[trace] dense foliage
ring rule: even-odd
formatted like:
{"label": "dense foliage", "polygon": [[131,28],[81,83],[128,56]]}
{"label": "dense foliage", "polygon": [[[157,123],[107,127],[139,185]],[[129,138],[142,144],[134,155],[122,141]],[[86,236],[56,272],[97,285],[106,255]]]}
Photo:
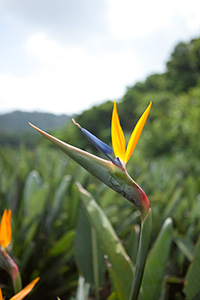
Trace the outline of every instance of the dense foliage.
{"label": "dense foliage", "polygon": [[[91,299],[119,299],[119,287],[116,283],[123,279],[120,273],[118,278],[114,278],[107,254],[108,249],[102,249],[103,229],[102,225],[102,236],[98,237],[93,229],[96,224],[91,220],[88,207],[83,200],[83,196],[77,186],[78,181],[88,192],[102,210],[101,217],[106,219],[113,227],[131,261],[135,263],[139,232],[139,215],[136,209],[127,201],[106,187],[57,150],[42,140],[34,149],[2,147],[0,151],[0,209],[1,215],[5,207],[13,210],[13,256],[19,264],[24,286],[36,276],[42,277],[37,288],[28,299],[56,299],[56,295],[63,299],[86,299],[89,292]],[[200,151],[199,134],[200,106],[200,38],[187,43],[179,43],[174,49],[164,74],[155,74],[127,89],[118,106],[121,122],[128,138],[137,120],[151,99],[153,103],[151,112],[139,142],[127,167],[130,175],[144,190],[150,201],[153,213],[153,226],[149,256],[143,283],[143,299],[177,300],[190,299],[197,299],[200,292],[200,244],[199,240],[200,228],[200,172],[199,155]],[[110,122],[113,103],[109,101],[91,109],[76,117],[76,121],[110,145]],[[77,127],[72,124],[58,131],[54,135],[76,146],[94,153],[97,151],[88,142]],[[8,297],[12,294],[9,283],[9,277],[4,271],[0,271],[0,283],[5,285]],[[101,297],[95,296],[95,288],[99,291]],[[184,285],[187,279],[189,285]],[[112,232],[106,229],[112,236]]]}

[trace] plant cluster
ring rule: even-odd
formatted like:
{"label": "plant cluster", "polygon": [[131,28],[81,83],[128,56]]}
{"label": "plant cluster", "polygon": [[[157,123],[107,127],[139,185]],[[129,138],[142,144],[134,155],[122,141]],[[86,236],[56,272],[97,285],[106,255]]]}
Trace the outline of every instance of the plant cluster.
{"label": "plant cluster", "polygon": [[[28,299],[55,299],[59,296],[62,300],[107,299],[128,299],[131,288],[132,277],[135,272],[136,258],[140,241],[140,213],[133,205],[86,172],[68,158],[49,145],[42,142],[33,149],[28,149],[23,146],[19,148],[4,147],[0,148],[0,212],[2,217],[5,208],[12,210],[12,241],[6,251],[13,261],[18,266],[24,286],[36,278],[41,277]],[[199,134],[200,104],[199,66],[200,58],[200,40],[196,39],[187,44],[181,43],[175,48],[165,74],[155,74],[148,77],[146,81],[129,88],[119,105],[120,119],[126,134],[129,138],[136,121],[149,100],[153,100],[153,106],[141,140],[127,166],[127,171],[142,188],[148,196],[153,215],[150,245],[138,300],[197,300],[200,296],[200,220],[199,216],[200,206],[200,178],[199,155],[200,151]],[[112,102],[107,102],[76,117],[76,121],[110,145],[110,123]],[[81,136],[81,132],[74,124],[57,133],[59,137],[79,147],[93,152],[96,150]],[[5,268],[0,268],[0,286],[8,299],[14,294],[12,278]],[[1,241],[2,231],[0,231],[1,250],[4,246]],[[190,73],[192,80],[187,80]],[[103,124],[102,119],[108,122]]]}

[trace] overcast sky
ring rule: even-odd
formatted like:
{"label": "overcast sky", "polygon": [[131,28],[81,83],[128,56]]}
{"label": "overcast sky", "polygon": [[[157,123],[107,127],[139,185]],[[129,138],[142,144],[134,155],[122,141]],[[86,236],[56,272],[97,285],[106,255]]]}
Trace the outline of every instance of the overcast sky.
{"label": "overcast sky", "polygon": [[20,0],[0,0],[0,114],[18,109],[26,111],[37,110],[59,114],[64,113],[69,114],[78,113],[92,106],[107,100],[118,100],[125,92],[127,87],[153,73],[165,71],[165,66],[175,45],[182,40],[188,42],[193,38],[200,37],[200,0],[171,0],[165,1],[153,0]]}

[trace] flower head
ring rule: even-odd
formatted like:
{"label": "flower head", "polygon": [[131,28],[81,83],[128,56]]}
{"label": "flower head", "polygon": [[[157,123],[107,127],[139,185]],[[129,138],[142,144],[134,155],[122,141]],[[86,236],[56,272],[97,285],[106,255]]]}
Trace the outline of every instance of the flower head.
{"label": "flower head", "polygon": [[[38,282],[39,278],[38,276],[36,279],[35,279],[30,283],[23,289],[18,293],[9,299],[12,300],[21,300],[29,294],[34,287],[37,282]],[[3,299],[2,293],[0,288],[0,300],[4,300]]]}
{"label": "flower head", "polygon": [[[96,147],[100,151],[109,158],[109,161],[93,155],[87,152],[66,143],[54,137],[30,123],[29,124],[46,138],[58,147],[65,153],[102,182],[114,190],[135,205],[140,211],[143,219],[148,214],[150,205],[147,197],[144,192],[134,180],[130,177],[126,171],[125,166],[131,155],[136,145],[149,113],[151,106],[151,102],[137,123],[129,141],[127,148],[126,148],[124,135],[120,124],[115,102],[114,104],[111,129],[113,150],[111,148],[88,131],[82,127],[73,120],[74,124],[78,126],[82,132]],[[112,155],[114,149],[115,159]]]}
{"label": "flower head", "polygon": [[12,236],[11,221],[11,210],[9,210],[5,209],[3,215],[1,219],[0,228],[0,246],[5,249],[10,243],[11,241]]}
{"label": "flower head", "polygon": [[[129,141],[127,147],[126,146],[125,137],[122,128],[120,124],[119,116],[118,115],[116,102],[114,102],[113,112],[112,115],[111,132],[113,151],[110,147],[96,137],[91,133],[82,127],[72,119],[75,125],[79,127],[83,133],[96,147],[99,150],[111,160],[114,164],[124,168],[126,164],[130,158],[135,148],[145,124],[151,108],[152,103],[151,101],[149,105],[137,123],[133,131]],[[115,158],[114,160],[109,154],[113,153],[114,150]]]}

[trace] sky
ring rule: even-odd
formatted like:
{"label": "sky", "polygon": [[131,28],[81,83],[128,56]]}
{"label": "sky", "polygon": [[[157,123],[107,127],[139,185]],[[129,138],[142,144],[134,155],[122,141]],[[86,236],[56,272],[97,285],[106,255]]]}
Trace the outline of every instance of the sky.
{"label": "sky", "polygon": [[108,100],[118,100],[125,94],[127,86],[131,86],[140,81],[144,81],[147,76],[154,73],[161,73],[165,71],[165,66],[175,46],[181,41],[188,42],[193,38],[200,38],[200,0],[170,0],[166,1],[154,0],[49,0],[0,0],[0,114],[10,112],[14,110],[50,112],[57,114],[66,114],[70,115],[80,113],[84,110]]}

